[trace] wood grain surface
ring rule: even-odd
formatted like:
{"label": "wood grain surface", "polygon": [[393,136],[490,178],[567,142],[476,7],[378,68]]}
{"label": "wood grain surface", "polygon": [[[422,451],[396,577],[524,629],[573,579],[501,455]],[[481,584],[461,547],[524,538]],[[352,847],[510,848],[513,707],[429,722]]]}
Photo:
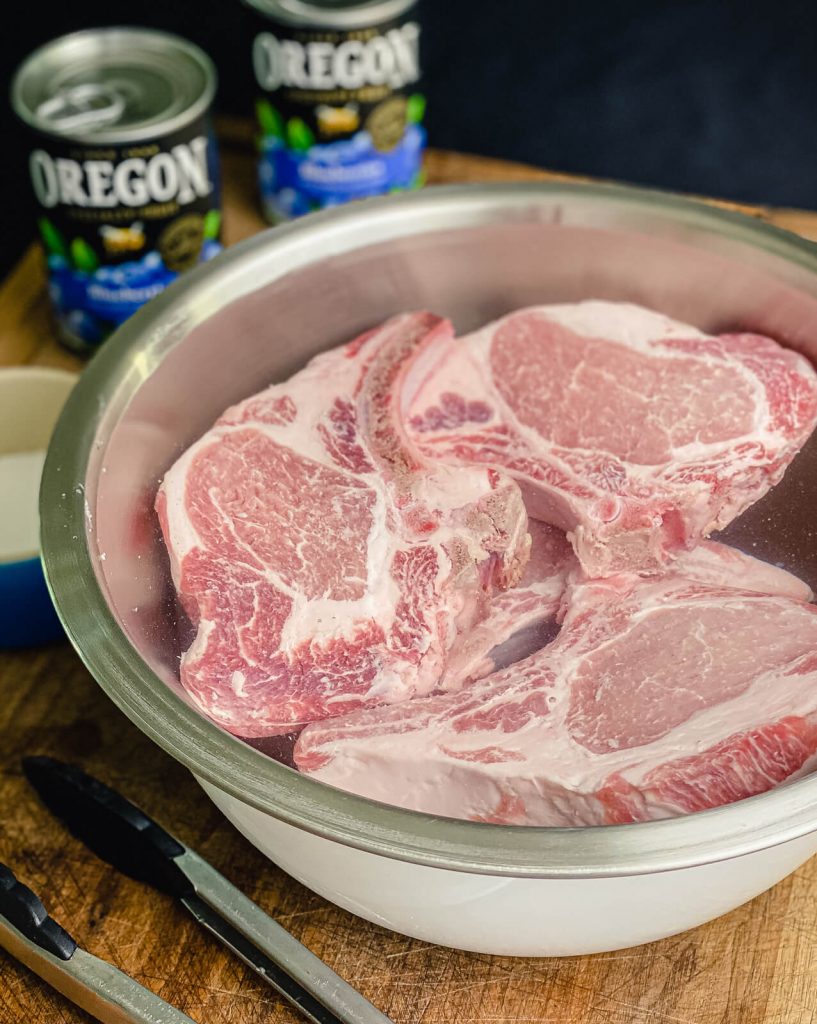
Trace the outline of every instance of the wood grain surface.
{"label": "wood grain surface", "polygon": [[[399,1024],[806,1024],[817,1022],[817,858],[753,902],[704,927],[652,945],[599,956],[524,960],[463,953],[407,939],[356,918],[304,889],[262,857],[219,815],[186,771],[151,743],[108,702],[66,643],[42,650],[0,653],[0,858],[40,893],[50,910],[88,950],[113,963],[202,1023],[295,1024],[299,1019],[265,986],[197,926],[173,901],[116,874],[65,833],[38,802],[20,774],[20,758],[39,752],[77,762],[119,789],[192,846]],[[0,290],[0,365],[27,362],[71,367],[80,365],[53,343],[39,253],[32,247]],[[0,1024],[47,1024],[90,1020],[0,951]],[[226,232],[230,243],[262,227],[254,206],[253,157],[239,146],[244,132],[229,129],[225,154]],[[536,169],[457,154],[430,153],[427,166],[430,181],[534,180],[555,176]],[[753,209],[748,212],[817,239],[817,214]]]}

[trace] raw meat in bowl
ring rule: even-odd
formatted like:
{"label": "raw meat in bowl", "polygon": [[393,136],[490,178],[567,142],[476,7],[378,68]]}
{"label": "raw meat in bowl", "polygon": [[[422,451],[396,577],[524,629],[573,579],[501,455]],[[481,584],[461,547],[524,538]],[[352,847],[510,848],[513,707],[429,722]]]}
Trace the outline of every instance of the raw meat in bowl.
{"label": "raw meat in bowl", "polygon": [[768,338],[746,334],[712,337],[653,311],[621,303],[585,302],[573,305],[536,307],[517,311],[462,339],[442,338],[422,354],[431,367],[412,402],[410,423],[415,442],[427,456],[451,463],[491,465],[511,473],[523,485],[529,514],[565,529],[588,575],[659,569],[714,530],[723,528],[776,483],[813,429],[817,415],[817,376],[804,358]]}
{"label": "raw meat in bowl", "polygon": [[[571,826],[647,820],[696,811],[760,793],[808,768],[817,752],[817,607],[787,595],[809,593],[800,582],[777,569],[780,593],[762,593],[771,580],[767,565],[748,558],[740,573],[743,589],[716,583],[714,554],[704,569],[705,584],[683,574],[683,565],[657,579],[628,575],[575,583],[566,594],[567,610],[558,639],[544,649],[458,693],[429,697],[400,708],[381,708],[306,727],[296,745],[295,760],[300,769],[328,783],[379,800],[431,813],[508,824]],[[747,589],[755,570],[761,592]],[[723,565],[746,557],[731,551]]]}
{"label": "raw meat in bowl", "polygon": [[528,556],[527,518],[516,483],[485,467],[463,471],[424,461],[405,443],[400,402],[402,378],[414,352],[451,328],[432,314],[406,314],[339,349],[321,355],[290,380],[231,408],[167,473],[156,501],[176,589],[198,632],[181,663],[181,681],[197,705],[219,724],[244,737],[268,736],[306,722],[374,704],[402,700],[434,689],[461,635],[480,617],[494,588],[515,584]]}

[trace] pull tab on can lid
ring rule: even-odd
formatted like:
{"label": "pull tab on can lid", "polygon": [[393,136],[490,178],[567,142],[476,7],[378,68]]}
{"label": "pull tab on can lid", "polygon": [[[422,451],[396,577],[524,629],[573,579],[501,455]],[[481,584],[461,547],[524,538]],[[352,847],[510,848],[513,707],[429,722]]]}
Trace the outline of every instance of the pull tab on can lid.
{"label": "pull tab on can lid", "polygon": [[12,105],[20,118],[37,130],[91,145],[125,144],[147,140],[178,130],[201,115],[212,102],[216,82],[215,69],[207,56],[196,46],[176,36],[153,30],[126,28],[84,30],[52,41],[34,52],[19,68],[12,84]]}
{"label": "pull tab on can lid", "polygon": [[42,124],[50,126],[51,130],[58,133],[69,133],[75,131],[95,130],[119,122],[125,110],[125,98],[112,87],[97,82],[72,86],[66,86],[60,89],[57,94],[41,103],[36,109],[36,115]]}

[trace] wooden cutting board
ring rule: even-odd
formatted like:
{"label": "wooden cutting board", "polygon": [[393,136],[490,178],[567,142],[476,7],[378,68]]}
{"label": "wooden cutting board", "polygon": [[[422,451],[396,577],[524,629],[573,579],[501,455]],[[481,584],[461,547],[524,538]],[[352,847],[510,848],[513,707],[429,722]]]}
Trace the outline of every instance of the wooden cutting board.
{"label": "wooden cutting board", "polygon": [[[408,939],[367,923],[313,895],[267,861],[225,822],[184,769],[146,739],[104,696],[66,643],[46,649],[0,654],[0,858],[42,895],[51,912],[88,950],[113,963],[200,1022],[297,1024],[299,1018],[170,900],[116,874],[71,838],[43,809],[21,776],[20,757],[42,752],[79,763],[120,790],[192,846],[399,1024],[781,1024],[814,1024],[817,1015],[817,858],[755,901],[704,927],[651,945],[598,956],[524,960],[463,953]],[[26,362],[73,367],[81,365],[53,343],[39,252],[33,246],[0,289],[0,366]],[[0,951],[0,1024],[48,1024],[90,1020]],[[254,169],[245,127],[223,127],[227,242],[244,238],[263,227],[255,207]],[[562,177],[528,167],[458,154],[431,152],[427,167],[430,182],[534,180]],[[739,207],[750,213],[817,240],[817,213]]]}

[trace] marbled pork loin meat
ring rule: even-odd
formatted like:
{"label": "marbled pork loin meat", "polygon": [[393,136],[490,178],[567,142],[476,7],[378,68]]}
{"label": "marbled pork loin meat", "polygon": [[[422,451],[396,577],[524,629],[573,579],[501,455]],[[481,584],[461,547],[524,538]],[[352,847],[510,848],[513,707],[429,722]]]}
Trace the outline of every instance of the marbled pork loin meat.
{"label": "marbled pork loin meat", "polygon": [[566,530],[587,574],[593,577],[660,568],[714,530],[724,527],[776,483],[817,423],[817,376],[806,359],[765,337],[751,334],[708,335],[657,313],[633,305],[591,301],[570,305],[543,306],[516,311],[462,339],[442,337],[422,354],[428,366],[411,398],[410,431],[427,456],[455,464],[482,464],[509,471],[522,485],[529,514]]}
{"label": "marbled pork loin meat", "polygon": [[166,474],[156,502],[177,592],[197,631],[181,662],[181,683],[197,706],[229,731],[247,738],[278,734],[302,723],[427,693],[437,686],[464,633],[484,615],[492,591],[516,584],[528,557],[527,518],[517,483],[489,467],[453,468],[421,458],[405,438],[402,396],[417,353],[452,331],[448,323],[429,313],[402,314],[345,346],[320,355],[297,375],[227,410],[210,431],[188,449]]}
{"label": "marbled pork loin meat", "polygon": [[810,589],[787,573],[713,544],[659,578],[622,574],[602,580],[579,579],[568,585],[559,637],[537,653],[458,692],[423,698],[401,707],[374,709],[306,727],[295,747],[295,762],[301,770],[327,783],[375,799],[434,814],[507,824],[578,826],[648,820],[702,810],[765,791],[813,766],[817,747],[817,607],[806,602]]}
{"label": "marbled pork loin meat", "polygon": [[[587,579],[563,531],[537,520],[529,520],[528,527],[532,541],[530,559],[517,586],[498,593],[491,599],[486,617],[469,631],[457,648],[456,655],[449,663],[442,681],[442,689],[459,690],[465,682],[476,680],[525,657],[552,640],[558,631],[558,624],[564,613],[564,600],[568,585]],[[812,591],[803,581],[781,568],[759,560],[723,543],[705,540],[695,548],[681,553],[673,564],[674,571],[698,582],[775,594],[803,601],[812,600]]]}

